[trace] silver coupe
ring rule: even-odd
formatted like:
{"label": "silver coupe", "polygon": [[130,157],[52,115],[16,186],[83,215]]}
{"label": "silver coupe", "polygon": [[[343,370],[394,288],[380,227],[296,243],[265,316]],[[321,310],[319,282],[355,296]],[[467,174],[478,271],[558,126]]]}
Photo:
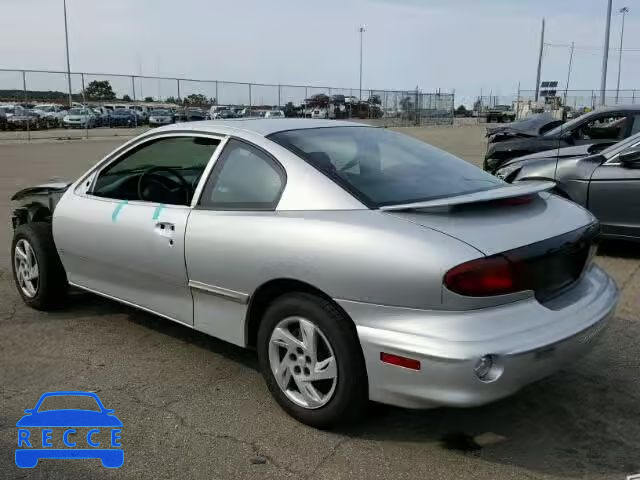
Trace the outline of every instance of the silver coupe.
{"label": "silver coupe", "polygon": [[73,183],[55,182],[19,191],[14,197],[13,272],[18,291],[28,305],[42,310],[60,306],[70,285],[158,315],[243,347],[255,348],[267,386],[281,407],[298,420],[317,427],[329,427],[361,416],[368,400],[414,408],[480,405],[512,394],[522,387],[555,372],[589,349],[616,307],[618,292],[613,280],[593,262],[598,223],[588,211],[550,192],[554,182],[509,184],[456,157],[410,137],[381,128],[340,121],[293,119],[246,119],[171,125],[149,131],[121,146]]}

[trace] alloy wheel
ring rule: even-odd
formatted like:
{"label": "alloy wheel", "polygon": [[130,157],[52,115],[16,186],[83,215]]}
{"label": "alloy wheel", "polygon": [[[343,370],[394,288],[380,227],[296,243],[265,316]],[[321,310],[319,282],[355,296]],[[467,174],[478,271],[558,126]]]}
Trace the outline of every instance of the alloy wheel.
{"label": "alloy wheel", "polygon": [[25,239],[20,239],[16,244],[14,252],[14,267],[18,284],[23,294],[29,298],[33,298],[37,295],[39,286],[39,269],[36,256],[29,242]]}
{"label": "alloy wheel", "polygon": [[337,361],[330,343],[320,328],[309,320],[298,316],[286,318],[279,322],[272,332],[269,342],[269,361],[272,372],[278,385],[288,399],[297,405],[309,409],[317,409],[327,404],[334,395],[338,378]]}

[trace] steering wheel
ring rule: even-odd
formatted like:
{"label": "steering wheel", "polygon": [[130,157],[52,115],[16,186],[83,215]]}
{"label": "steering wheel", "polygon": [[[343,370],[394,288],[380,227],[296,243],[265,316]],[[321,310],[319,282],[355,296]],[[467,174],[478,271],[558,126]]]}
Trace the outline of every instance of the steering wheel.
{"label": "steering wheel", "polygon": [[[184,192],[184,197],[185,205],[188,205],[193,192],[192,187],[182,175],[175,168],[161,166],[149,167],[139,176],[137,188],[138,192],[138,196],[141,200],[156,201],[158,199],[146,198],[145,191],[143,187],[144,182],[150,185],[158,186],[172,196],[178,196],[179,192]],[[179,181],[173,181],[162,175],[157,174],[160,170],[169,173]]]}

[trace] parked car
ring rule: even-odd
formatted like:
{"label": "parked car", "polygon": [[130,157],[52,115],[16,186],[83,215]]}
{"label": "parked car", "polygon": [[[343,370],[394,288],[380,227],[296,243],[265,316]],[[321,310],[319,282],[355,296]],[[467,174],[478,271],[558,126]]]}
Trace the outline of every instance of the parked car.
{"label": "parked car", "polygon": [[39,130],[48,128],[48,121],[38,113],[32,110],[23,109],[19,110],[7,119],[7,126],[9,130]]}
{"label": "parked car", "polygon": [[4,109],[0,108],[0,130],[4,131],[5,130],[8,128],[7,123],[7,118],[6,113],[2,110]]}
{"label": "parked car", "polygon": [[285,113],[281,110],[269,110],[264,113],[264,118],[285,118]]}
{"label": "parked car", "polygon": [[94,128],[96,125],[96,114],[91,109],[84,107],[81,108],[75,107],[70,109],[63,119],[63,124],[65,128]]}
{"label": "parked car", "polygon": [[239,118],[237,114],[232,110],[222,110],[215,113],[215,119],[228,119]]}
{"label": "parked car", "polygon": [[66,114],[66,110],[63,109],[62,106],[54,104],[41,104],[35,106],[34,110],[42,116],[48,123],[48,127],[53,128],[57,127],[62,126],[64,117]]}
{"label": "parked car", "polygon": [[155,109],[150,112],[149,121],[149,126],[154,127],[173,123],[174,118],[172,113],[166,109]]}
{"label": "parked car", "polygon": [[110,121],[109,125],[111,128],[116,127],[134,127],[138,125],[138,118],[137,114],[133,111],[128,109],[115,109],[110,115],[109,121]]}
{"label": "parked car", "polygon": [[534,114],[527,117],[510,123],[506,125],[496,126],[486,128],[486,136],[489,144],[520,138],[527,138],[536,137],[542,135],[548,131],[564,123],[564,121],[553,116],[552,114],[545,112],[546,113]]}
{"label": "parked car", "polygon": [[2,105],[1,104],[0,109],[5,115],[7,119],[17,113],[21,113],[24,109],[23,107],[14,105]]}
{"label": "parked car", "polygon": [[95,107],[91,109],[95,113],[96,120],[95,127],[107,127],[110,125],[110,121],[111,111],[103,106],[99,107]]}
{"label": "parked car", "polygon": [[496,105],[488,110],[486,116],[486,122],[489,123],[495,122],[498,123],[502,123],[513,122],[516,118],[516,114],[514,110],[508,105]]}
{"label": "parked car", "polygon": [[[535,180],[553,180],[556,184],[554,192],[587,208],[599,219],[604,237],[635,240],[640,241],[640,194],[640,132],[603,150],[596,149],[585,154],[581,152],[574,156],[546,157],[531,155],[509,161],[497,171],[496,175],[511,183]],[[601,147],[600,143],[591,147]]]}
{"label": "parked car", "polygon": [[620,106],[603,108],[581,116],[556,127],[539,136],[514,138],[497,143],[493,142],[489,143],[483,168],[492,173],[509,160],[528,154],[555,148],[560,148],[577,145],[614,142],[626,138],[640,130],[640,105],[626,107]]}
{"label": "parked car", "polygon": [[136,105],[132,105],[128,108],[138,115],[138,124],[140,125],[147,124],[149,120],[149,110],[146,106]]}
{"label": "parked car", "polygon": [[185,110],[185,113],[186,121],[190,122],[191,121],[201,121],[206,119],[206,114],[202,109],[195,107],[190,107]]}
{"label": "parked car", "polygon": [[614,311],[619,293],[613,281],[593,260],[596,218],[578,205],[547,193],[553,182],[532,182],[514,187],[456,157],[410,137],[385,129],[335,120],[259,119],[203,122],[161,127],[144,133],[108,155],[73,183],[61,182],[24,189],[14,195],[12,266],[18,293],[29,307],[46,310],[62,303],[68,285],[126,303],[243,347],[254,347],[269,390],[283,409],[302,422],[319,427],[338,425],[364,414],[368,400],[408,407],[473,406],[503,398],[569,364],[590,347]]}

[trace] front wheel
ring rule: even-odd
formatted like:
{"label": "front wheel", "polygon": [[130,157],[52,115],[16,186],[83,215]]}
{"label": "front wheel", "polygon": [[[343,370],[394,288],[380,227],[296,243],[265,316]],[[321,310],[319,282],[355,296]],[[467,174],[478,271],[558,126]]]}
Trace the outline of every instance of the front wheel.
{"label": "front wheel", "polygon": [[305,424],[319,428],[327,428],[343,423],[350,423],[360,418],[365,410],[368,398],[368,384],[362,351],[351,321],[329,301],[308,293],[294,293],[279,298],[270,305],[264,315],[258,333],[258,354],[261,370],[270,391],[282,408],[293,417]]}
{"label": "front wheel", "polygon": [[14,280],[19,293],[25,303],[31,307],[40,310],[49,310],[61,306],[64,302],[68,288],[68,284],[65,272],[55,247],[50,223],[35,222],[21,225],[15,229],[12,245],[12,263]]}

